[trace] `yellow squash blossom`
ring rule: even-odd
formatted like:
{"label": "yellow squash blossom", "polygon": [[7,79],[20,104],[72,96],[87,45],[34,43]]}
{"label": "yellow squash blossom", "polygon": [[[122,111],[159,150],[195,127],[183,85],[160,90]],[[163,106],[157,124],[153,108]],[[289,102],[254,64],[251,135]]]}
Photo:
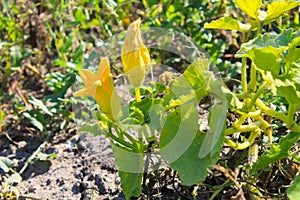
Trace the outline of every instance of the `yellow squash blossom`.
{"label": "yellow squash blossom", "polygon": [[124,69],[125,72],[129,79],[129,80],[134,87],[138,87],[143,83],[145,74],[146,74],[148,69],[150,68],[150,64],[151,64],[149,52],[146,47],[143,43],[141,35],[140,26],[141,20],[137,20],[129,25],[126,35],[123,47],[122,48],[122,53],[121,57]]}
{"label": "yellow squash blossom", "polygon": [[79,71],[81,77],[85,86],[84,88],[74,93],[74,96],[91,96],[96,100],[100,107],[102,112],[106,114],[110,119],[115,120],[121,115],[120,101],[116,93],[114,88],[112,75],[110,71],[110,67],[108,58],[104,57],[106,58],[102,58],[98,67],[98,74],[96,74],[91,71],[87,69],[83,69]]}

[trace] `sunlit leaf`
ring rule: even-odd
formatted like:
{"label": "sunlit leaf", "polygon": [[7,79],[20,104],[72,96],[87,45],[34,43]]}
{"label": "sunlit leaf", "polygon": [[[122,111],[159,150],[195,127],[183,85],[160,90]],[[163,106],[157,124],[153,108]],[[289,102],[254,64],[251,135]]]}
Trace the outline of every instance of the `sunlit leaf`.
{"label": "sunlit leaf", "polygon": [[232,30],[236,30],[241,32],[245,32],[250,30],[251,26],[250,24],[244,24],[241,22],[230,17],[223,17],[219,19],[213,21],[208,24],[206,23],[204,26],[204,28],[211,29],[217,29]]}
{"label": "sunlit leaf", "polygon": [[260,8],[262,5],[262,1],[260,0],[236,0],[236,2],[239,8],[247,14],[253,18],[256,19],[258,18],[258,12]]}
{"label": "sunlit leaf", "polygon": [[281,79],[276,79],[274,83],[274,84],[276,87],[276,94],[279,96],[285,97],[288,102],[292,104],[300,104],[300,93],[297,89],[295,83],[291,80],[293,79],[287,79],[279,80]]}
{"label": "sunlit leaf", "polygon": [[22,178],[20,174],[18,173],[13,173],[7,180],[8,183],[11,184],[17,184],[21,182],[22,180]]}
{"label": "sunlit leaf", "polygon": [[298,0],[280,0],[282,1],[277,1],[271,2],[268,6],[267,16],[264,21],[264,24],[268,24],[275,20],[283,14],[288,11],[300,5],[300,1]]}

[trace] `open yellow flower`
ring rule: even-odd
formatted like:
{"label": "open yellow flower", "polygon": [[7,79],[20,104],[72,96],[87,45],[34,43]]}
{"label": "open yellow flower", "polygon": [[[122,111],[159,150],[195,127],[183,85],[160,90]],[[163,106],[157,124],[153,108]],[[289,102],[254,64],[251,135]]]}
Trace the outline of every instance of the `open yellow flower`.
{"label": "open yellow flower", "polygon": [[110,119],[114,120],[118,119],[121,113],[120,102],[119,98],[114,88],[112,75],[110,71],[109,59],[105,57],[101,59],[98,69],[98,74],[96,74],[91,71],[87,69],[83,69],[79,71],[81,77],[85,86],[84,88],[74,93],[74,96],[91,96],[96,100],[100,107],[102,112],[106,114]]}
{"label": "open yellow flower", "polygon": [[130,24],[128,29],[126,35],[123,47],[122,48],[122,54],[121,56],[124,69],[125,72],[129,79],[129,80],[134,87],[138,87],[143,83],[145,74],[147,73],[147,71],[150,67],[151,62],[150,57],[149,51],[143,43],[141,35],[140,26],[141,21],[139,18],[138,20]]}

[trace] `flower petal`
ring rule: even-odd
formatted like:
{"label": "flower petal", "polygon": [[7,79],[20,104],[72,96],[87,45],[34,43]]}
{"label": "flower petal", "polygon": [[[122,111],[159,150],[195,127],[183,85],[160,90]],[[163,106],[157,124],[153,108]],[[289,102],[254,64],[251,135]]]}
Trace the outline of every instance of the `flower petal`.
{"label": "flower petal", "polygon": [[105,82],[105,79],[109,76],[110,72],[110,66],[109,61],[107,57],[105,57],[101,59],[100,62],[99,66],[98,67],[98,80],[102,80],[100,81]]}
{"label": "flower petal", "polygon": [[84,88],[78,91],[73,94],[75,97],[92,96],[93,98],[95,91],[95,89],[91,88]]}
{"label": "flower petal", "polygon": [[87,69],[81,69],[79,72],[80,75],[83,81],[85,86],[88,87],[92,87],[97,80],[97,75],[91,71]]}

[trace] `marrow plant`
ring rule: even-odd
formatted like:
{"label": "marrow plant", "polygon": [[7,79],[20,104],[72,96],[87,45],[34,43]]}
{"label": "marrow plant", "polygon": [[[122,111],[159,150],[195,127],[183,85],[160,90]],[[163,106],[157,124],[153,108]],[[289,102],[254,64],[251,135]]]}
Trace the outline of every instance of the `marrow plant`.
{"label": "marrow plant", "polygon": [[[222,146],[226,145],[239,150],[249,148],[249,152],[255,159],[249,162],[250,182],[255,184],[258,171],[286,157],[291,157],[299,162],[300,158],[289,150],[299,140],[300,128],[296,121],[296,113],[300,106],[300,56],[300,30],[296,31],[289,29],[283,30],[279,33],[263,33],[263,26],[271,23],[279,18],[287,11],[300,5],[299,1],[276,1],[268,4],[266,11],[261,0],[236,0],[237,5],[247,16],[244,23],[229,17],[224,17],[205,25],[205,28],[236,30],[242,33],[247,39],[255,30],[257,34],[254,38],[242,44],[240,49],[235,56],[242,59],[241,80],[241,91],[235,92],[230,90],[210,71],[211,65],[209,59],[204,58],[194,62],[178,77],[171,77],[169,83],[154,82],[146,86],[141,86],[152,63],[149,52],[142,40],[140,28],[140,20],[135,21],[129,26],[124,42],[121,54],[124,71],[133,87],[132,94],[136,98],[122,104],[114,85],[108,58],[101,58],[97,74],[86,69],[82,69],[79,73],[84,83],[84,88],[74,94],[76,96],[90,96],[95,99],[100,108],[98,133],[104,133],[110,139],[115,158],[119,171],[123,191],[127,199],[133,196],[140,196],[142,189],[143,174],[148,171],[149,157],[154,155],[158,156],[170,165],[173,170],[177,170],[183,185],[191,185],[204,181],[207,176],[207,169],[215,165],[220,157]],[[201,132],[200,127],[199,103],[207,96],[211,97],[211,105],[209,109],[208,122],[209,130]],[[271,141],[275,129],[272,123],[275,119],[289,130],[277,143]],[[258,157],[256,141],[262,135],[267,135],[271,147]],[[275,98],[283,98],[288,108],[284,110],[278,105],[268,102],[269,95]],[[238,118],[229,126],[226,122],[227,112],[235,113]],[[259,198],[260,192],[250,187],[254,198]],[[297,187],[291,187],[288,191],[289,195],[293,195]],[[236,133],[241,133],[238,139],[233,140],[231,136]],[[87,125],[80,130],[90,130],[86,127],[93,125]]]}

